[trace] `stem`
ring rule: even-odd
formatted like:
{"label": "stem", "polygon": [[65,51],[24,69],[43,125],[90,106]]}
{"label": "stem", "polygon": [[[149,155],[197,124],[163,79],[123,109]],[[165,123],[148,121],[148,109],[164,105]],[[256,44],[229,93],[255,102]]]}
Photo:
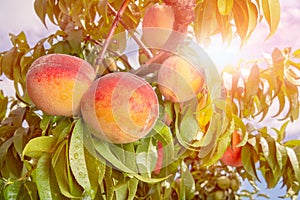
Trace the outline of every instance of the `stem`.
{"label": "stem", "polygon": [[100,64],[103,60],[104,59],[104,55],[109,45],[118,23],[119,22],[121,17],[125,11],[125,10],[130,2],[130,0],[124,0],[118,12],[117,13],[112,25],[110,29],[106,39],[103,45],[103,47],[101,51],[99,56],[96,61],[96,73],[98,73]]}
{"label": "stem", "polygon": [[[145,50],[144,51],[147,56],[147,57],[152,58],[153,56],[152,52],[150,51],[140,39],[135,36],[134,31],[130,29],[122,19],[119,20],[121,21],[119,21],[122,26],[128,31],[130,35],[135,41],[141,49]],[[112,5],[108,3],[108,5],[110,9],[113,13],[115,15],[117,15],[117,11],[115,11],[115,9],[111,6]]]}

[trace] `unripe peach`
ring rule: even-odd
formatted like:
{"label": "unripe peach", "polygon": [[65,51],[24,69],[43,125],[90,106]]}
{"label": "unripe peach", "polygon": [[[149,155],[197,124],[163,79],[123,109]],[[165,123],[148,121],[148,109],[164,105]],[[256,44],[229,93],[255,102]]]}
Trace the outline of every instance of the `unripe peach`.
{"label": "unripe peach", "polygon": [[116,72],[105,75],[94,82],[82,98],[81,107],[82,115],[85,122],[89,126],[96,137],[118,144],[133,142],[147,135],[155,124],[159,114],[159,104],[156,94],[150,84],[136,75],[126,72]]}
{"label": "unripe peach", "polygon": [[232,135],[231,146],[228,147],[223,155],[220,160],[221,160],[223,164],[234,167],[238,167],[242,166],[242,162],[241,155],[242,147],[236,147],[241,141],[241,136],[239,131],[234,131]]}
{"label": "unripe peach", "polygon": [[199,92],[200,92],[204,85],[204,79],[200,71],[193,65],[182,58],[178,56],[171,56],[164,61],[161,66],[158,72],[158,79],[159,89],[163,96],[168,100],[172,102],[183,102],[191,99],[196,97]]}
{"label": "unripe peach", "polygon": [[34,104],[40,109],[46,113],[51,115],[68,116],[79,114],[81,97],[91,84],[95,76],[95,72],[92,66],[87,62],[77,57],[63,54],[49,54],[39,58],[33,62],[27,73],[26,84],[28,94]]}
{"label": "unripe peach", "polygon": [[168,6],[164,4],[158,5],[160,4],[155,4],[148,9],[144,16],[142,23],[142,31],[143,29],[142,39],[148,47],[157,48],[161,48],[167,40],[172,32],[174,20],[174,13],[172,7]]}

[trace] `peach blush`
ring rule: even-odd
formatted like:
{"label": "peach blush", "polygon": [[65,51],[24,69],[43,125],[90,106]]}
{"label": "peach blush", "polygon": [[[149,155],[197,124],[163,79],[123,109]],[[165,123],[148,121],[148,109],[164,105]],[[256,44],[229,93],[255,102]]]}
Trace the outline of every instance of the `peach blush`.
{"label": "peach blush", "polygon": [[27,73],[26,80],[26,85],[28,94],[34,104],[40,109],[46,113],[52,115],[67,116],[71,116],[79,114],[81,97],[91,84],[95,76],[95,72],[92,66],[87,62],[77,57],[63,54],[50,54],[41,57],[33,62]]}
{"label": "peach blush", "polygon": [[155,92],[149,83],[137,76],[127,72],[117,72],[115,73],[108,74],[96,80],[84,95],[81,104],[81,109],[83,118],[86,123],[93,130],[93,134],[97,137],[117,144],[128,143],[133,142],[147,135],[151,130],[155,124],[159,114],[159,103]]}

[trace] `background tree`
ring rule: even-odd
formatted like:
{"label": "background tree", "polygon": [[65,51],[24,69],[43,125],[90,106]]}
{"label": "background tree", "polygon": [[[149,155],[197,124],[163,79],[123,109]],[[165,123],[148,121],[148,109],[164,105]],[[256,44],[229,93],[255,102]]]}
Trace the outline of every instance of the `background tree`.
{"label": "background tree", "polygon": [[[298,140],[285,141],[285,129],[287,125],[297,119],[299,114],[299,64],[297,60],[300,54],[299,49],[293,52],[288,48],[280,50],[275,48],[270,59],[263,63],[254,62],[244,63],[240,66],[224,68],[221,73],[217,72],[213,63],[196,41],[200,44],[209,45],[212,36],[220,33],[224,42],[231,43],[232,37],[239,36],[242,45],[249,39],[257,24],[264,19],[268,24],[270,29],[269,38],[276,32],[280,17],[279,1],[262,0],[252,1],[224,0],[180,1],[96,1],[36,0],[34,5],[37,14],[46,27],[46,18],[59,27],[58,31],[41,40],[31,48],[28,44],[25,34],[10,35],[12,48],[0,54],[0,72],[13,81],[16,92],[16,98],[8,98],[1,91],[0,100],[0,145],[1,198],[6,199],[135,199],[231,199],[246,196],[250,197],[258,193],[255,182],[258,178],[257,171],[261,172],[269,188],[274,188],[282,179],[282,184],[287,187],[286,197],[297,198],[299,190],[300,175],[299,162],[300,149]],[[28,95],[26,84],[26,75],[33,62],[44,55],[55,53],[68,54],[88,61],[96,70],[98,77],[118,71],[127,71],[141,76],[153,86],[159,100],[160,114],[156,124],[148,136],[132,143],[114,145],[94,137],[79,115],[70,117],[49,115],[37,108]],[[153,78],[157,71],[156,64],[160,64],[174,54],[179,55],[200,68],[205,81],[205,86],[195,99],[185,102],[173,102],[164,98]],[[149,47],[141,29],[141,24],[147,10],[156,3],[169,5],[174,14],[173,30],[161,49]],[[279,130],[269,126],[255,127],[252,121],[261,120],[267,115],[274,102],[279,102],[278,113],[272,118],[283,123]],[[241,155],[241,165],[237,162],[230,166],[224,159],[224,152],[235,143],[239,145],[233,150],[238,160]],[[240,190],[240,178],[253,184],[254,191]],[[245,75],[242,71],[244,65],[250,66],[249,74]],[[137,62],[133,62],[132,51],[139,58]],[[270,133],[273,128],[278,136],[273,138]]]}

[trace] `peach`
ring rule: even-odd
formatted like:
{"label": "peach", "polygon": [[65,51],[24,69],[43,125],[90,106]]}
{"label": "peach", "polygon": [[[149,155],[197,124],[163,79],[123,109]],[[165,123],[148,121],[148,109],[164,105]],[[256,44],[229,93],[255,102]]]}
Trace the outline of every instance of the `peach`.
{"label": "peach", "polygon": [[223,164],[234,167],[238,167],[242,166],[242,162],[241,155],[242,147],[236,147],[241,141],[241,135],[239,131],[234,131],[232,135],[231,146],[228,147],[223,155],[220,160]]}
{"label": "peach", "polygon": [[182,58],[178,56],[171,56],[164,61],[161,66],[158,72],[158,85],[160,91],[166,100],[173,102],[183,102],[197,97],[197,95],[202,89],[204,85],[204,79],[200,71],[193,65]]}
{"label": "peach", "polygon": [[142,32],[143,30],[142,39],[143,41],[146,45],[147,46],[151,48],[162,48],[172,32],[174,20],[174,13],[172,7],[168,6],[164,4],[158,5],[160,4],[155,4],[148,9],[145,14],[142,23]]}
{"label": "peach", "polygon": [[82,59],[77,57],[63,54],[50,54],[41,57],[34,61],[28,71],[26,77],[26,85],[28,94],[34,104],[40,109],[46,113],[51,115],[66,116],[72,116],[80,113],[80,102],[84,93],[88,88],[90,86],[96,75],[94,69],[89,63]]}
{"label": "peach", "polygon": [[159,113],[159,105],[157,96],[150,84],[136,75],[126,72],[115,72],[103,76],[95,81],[84,95],[82,99],[81,106],[82,115],[85,122],[91,129],[93,134],[97,137],[116,144],[120,144],[133,142],[147,135],[156,123]]}

